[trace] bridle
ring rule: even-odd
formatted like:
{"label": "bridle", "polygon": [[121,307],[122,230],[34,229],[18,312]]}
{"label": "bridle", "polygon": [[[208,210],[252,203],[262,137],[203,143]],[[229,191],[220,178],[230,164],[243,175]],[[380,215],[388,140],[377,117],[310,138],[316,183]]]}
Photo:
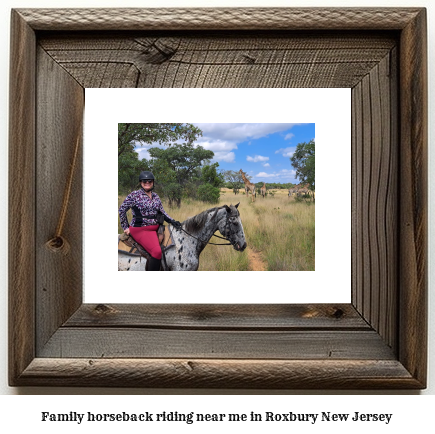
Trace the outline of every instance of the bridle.
{"label": "bridle", "polygon": [[181,227],[179,229],[189,236],[199,241],[205,245],[209,244],[214,245],[230,245],[235,246],[237,243],[229,238],[232,235],[236,233],[235,231],[231,229],[230,218],[233,217],[232,213],[227,213],[226,218],[225,227],[225,231],[226,237],[219,236],[214,233],[212,236],[228,241],[230,242],[228,243],[213,243],[209,241],[206,241],[191,234],[186,231]]}
{"label": "bridle", "polygon": [[[213,233],[212,237],[213,236],[230,242],[228,243],[213,243],[209,241],[206,241],[191,234],[186,231],[181,227],[179,229],[187,235],[201,242],[204,246],[204,248],[207,244],[216,245],[224,245],[222,246],[230,245],[235,246],[237,242],[233,242],[229,237],[236,232],[231,230],[230,219],[232,217],[234,217],[231,212],[226,214],[225,231],[226,237],[222,237]],[[167,268],[166,257],[164,249],[162,249],[162,259],[166,268]],[[171,233],[172,235],[172,230]]]}

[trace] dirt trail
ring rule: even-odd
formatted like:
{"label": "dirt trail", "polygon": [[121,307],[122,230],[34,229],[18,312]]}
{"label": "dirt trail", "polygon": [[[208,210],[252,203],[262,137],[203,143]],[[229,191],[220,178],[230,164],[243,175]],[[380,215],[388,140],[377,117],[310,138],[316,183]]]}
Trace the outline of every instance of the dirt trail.
{"label": "dirt trail", "polygon": [[256,252],[250,248],[248,246],[247,250],[249,262],[249,270],[252,271],[266,271],[267,269],[266,263],[262,260],[260,253]]}

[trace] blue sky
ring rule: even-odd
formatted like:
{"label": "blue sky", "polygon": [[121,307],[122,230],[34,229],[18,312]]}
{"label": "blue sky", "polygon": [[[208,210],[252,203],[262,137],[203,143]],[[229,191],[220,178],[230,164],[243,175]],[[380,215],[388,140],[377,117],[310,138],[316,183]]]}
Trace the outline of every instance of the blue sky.
{"label": "blue sky", "polygon": [[[260,182],[298,183],[294,170],[289,159],[293,153],[298,143],[307,142],[315,138],[315,123],[305,124],[241,123],[193,123],[203,131],[203,135],[196,143],[215,153],[213,162],[218,161],[220,169],[237,171],[241,169],[252,177],[251,182]],[[140,158],[148,158],[147,149],[152,146],[137,148]]]}

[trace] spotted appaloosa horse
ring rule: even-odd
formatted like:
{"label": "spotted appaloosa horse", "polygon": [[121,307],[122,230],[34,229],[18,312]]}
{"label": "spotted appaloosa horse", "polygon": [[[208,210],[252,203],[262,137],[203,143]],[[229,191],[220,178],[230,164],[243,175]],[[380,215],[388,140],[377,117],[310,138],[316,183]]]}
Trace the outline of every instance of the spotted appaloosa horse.
{"label": "spotted appaloosa horse", "polygon": [[[178,230],[173,227],[171,228],[173,244],[163,248],[164,252],[164,259],[162,259],[162,267],[163,271],[194,271],[198,270],[199,264],[199,256],[216,231],[219,230],[220,234],[238,251],[243,251],[247,245],[243,227],[237,205],[226,205],[209,209],[197,215],[182,222],[182,229]],[[118,271],[138,271],[145,270],[146,259],[130,254],[124,251],[118,250]],[[224,243],[224,240],[218,243]]]}

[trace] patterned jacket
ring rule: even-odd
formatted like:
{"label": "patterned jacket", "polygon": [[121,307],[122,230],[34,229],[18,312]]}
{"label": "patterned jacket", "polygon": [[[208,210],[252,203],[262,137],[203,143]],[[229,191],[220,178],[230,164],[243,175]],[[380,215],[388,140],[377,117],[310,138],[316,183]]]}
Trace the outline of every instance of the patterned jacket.
{"label": "patterned jacket", "polygon": [[[133,218],[130,224],[132,226],[136,225],[135,217],[138,217],[138,212],[142,216],[154,216],[158,211],[163,212],[164,218],[167,222],[171,222],[173,219],[165,212],[160,197],[153,191],[151,199],[142,188],[129,194],[124,201],[119,209],[119,213],[121,224],[123,230],[127,229],[129,225],[126,213],[127,213],[128,209],[132,209],[133,213]],[[146,226],[158,224],[156,218],[143,218],[142,223],[138,222],[137,226]]]}

